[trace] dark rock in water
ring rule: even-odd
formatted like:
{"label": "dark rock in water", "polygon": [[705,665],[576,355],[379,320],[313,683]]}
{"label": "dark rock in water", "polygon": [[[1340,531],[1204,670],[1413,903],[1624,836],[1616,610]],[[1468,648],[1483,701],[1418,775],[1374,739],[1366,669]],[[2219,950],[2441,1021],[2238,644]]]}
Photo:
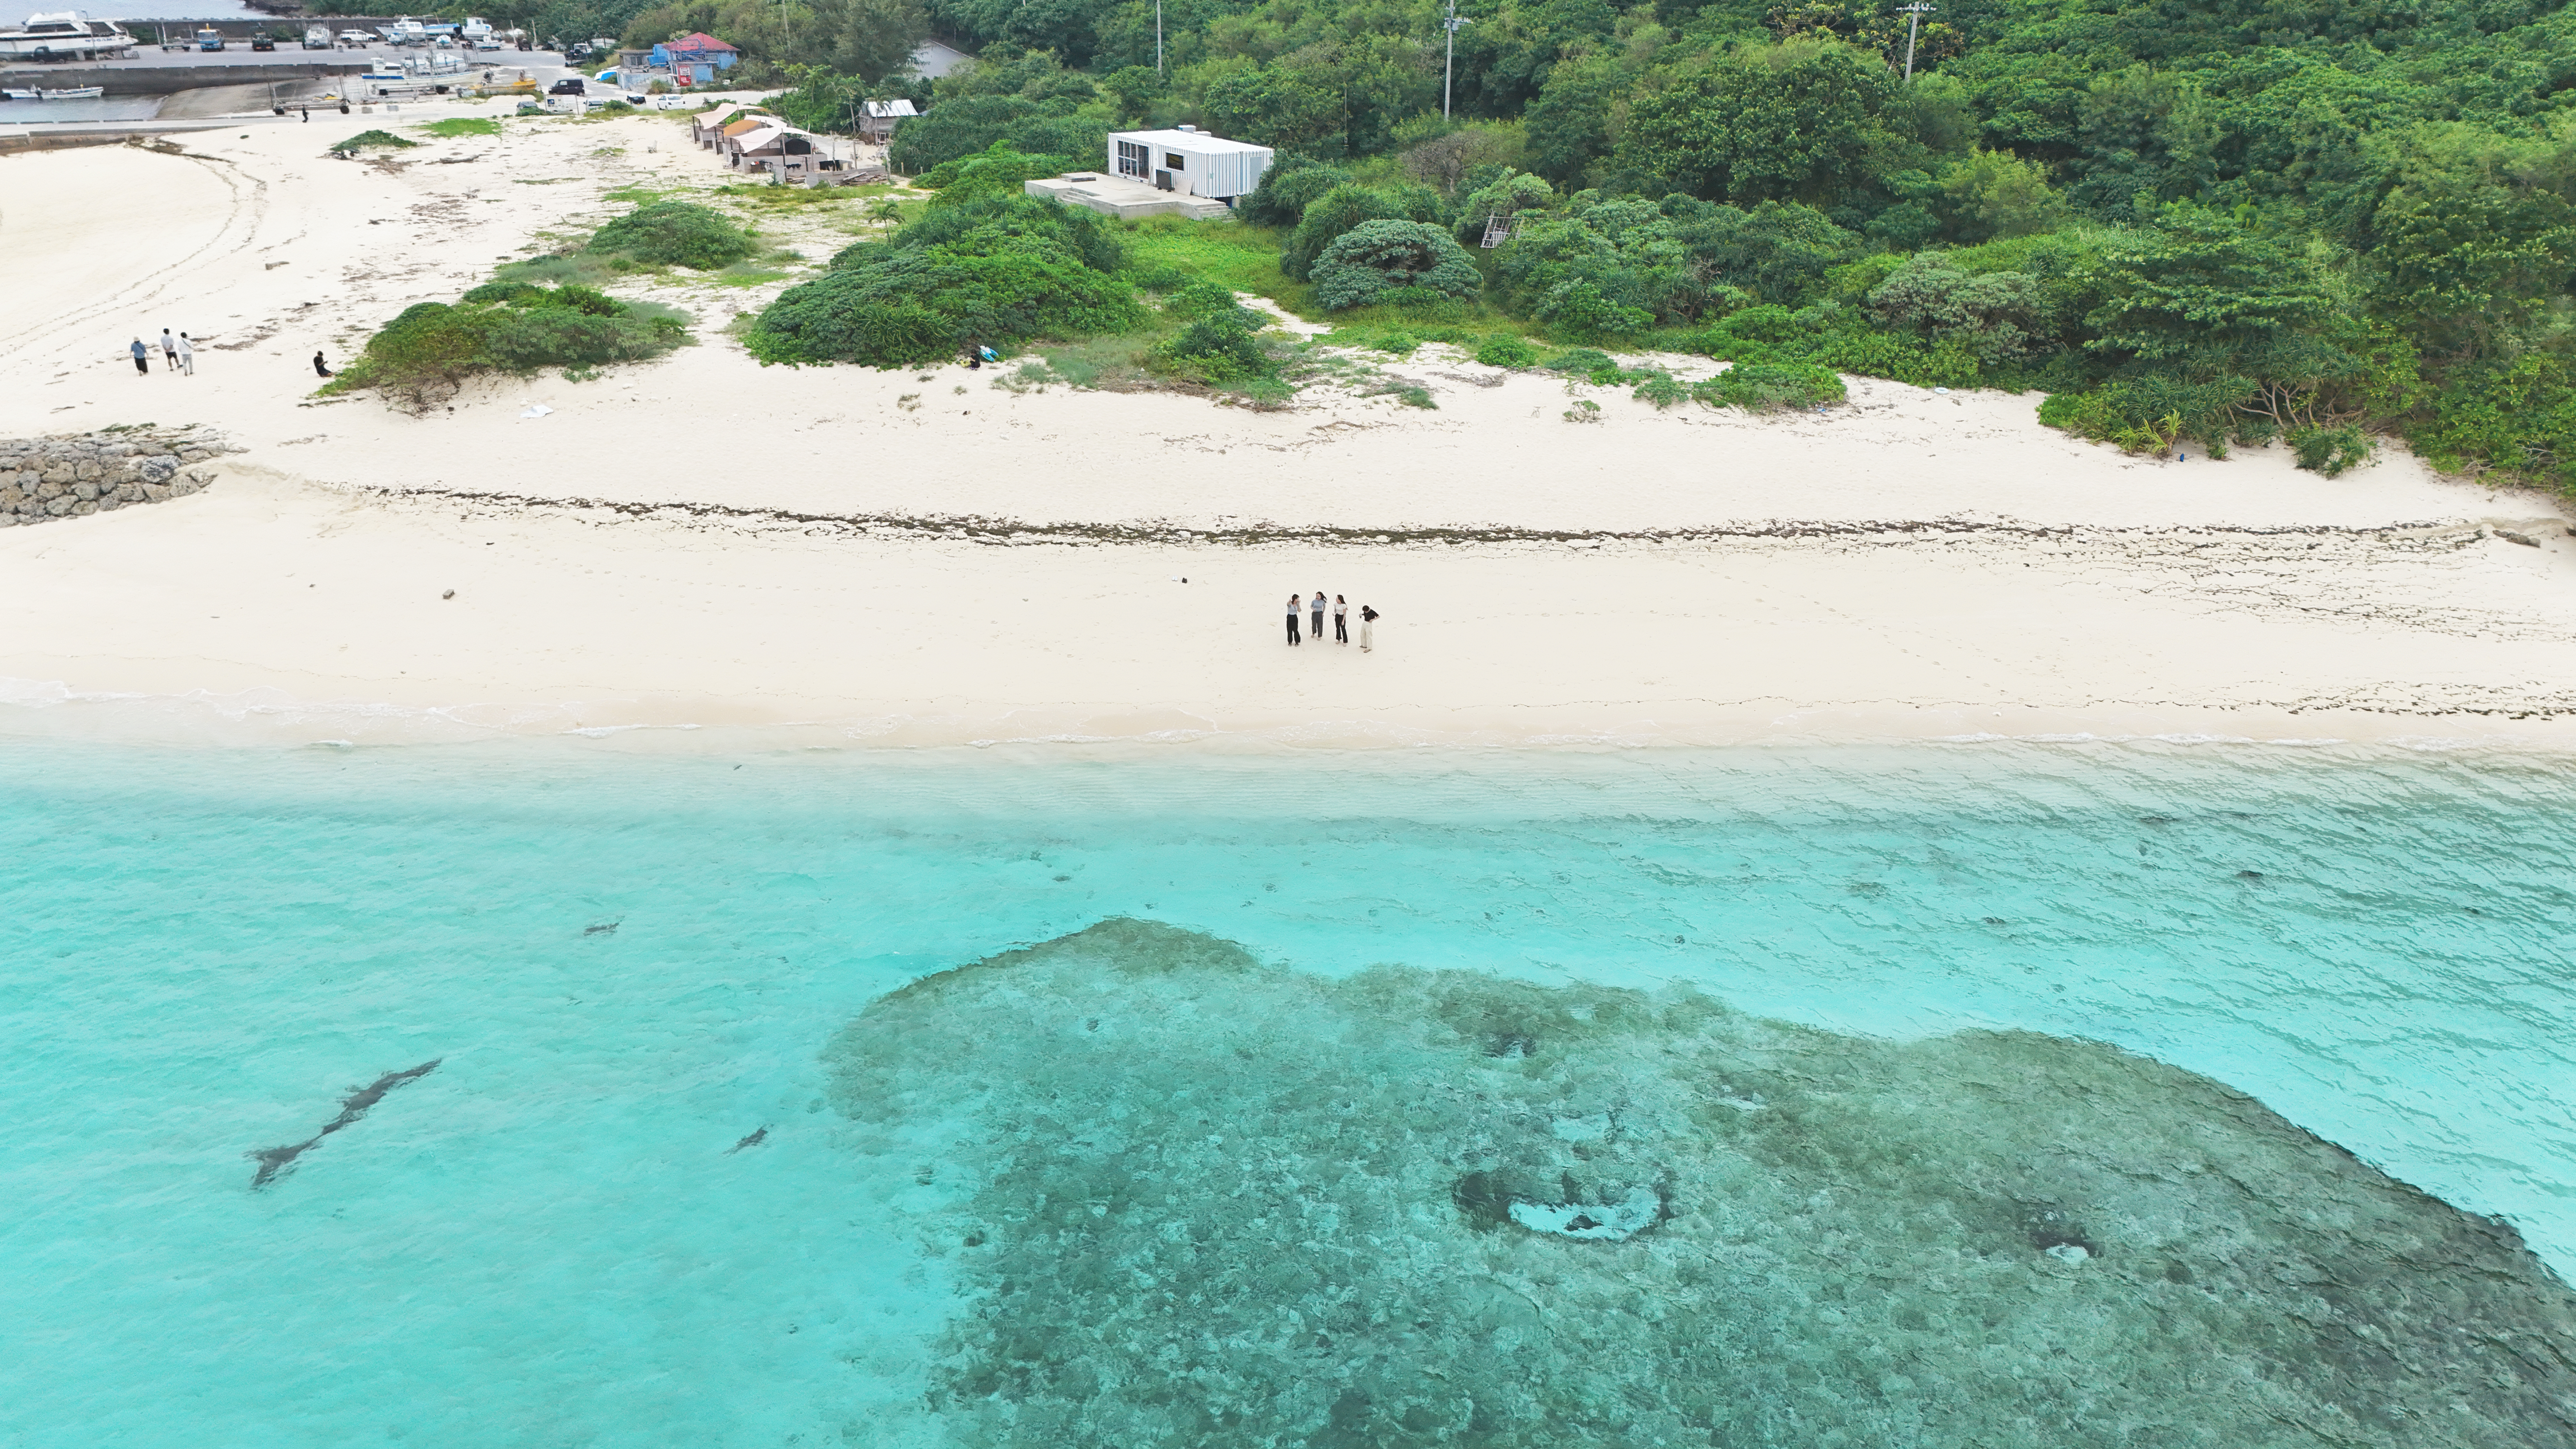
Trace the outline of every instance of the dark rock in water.
{"label": "dark rock in water", "polygon": [[251,1185],[256,1191],[290,1170],[299,1157],[320,1144],[324,1138],[357,1122],[393,1089],[428,1074],[441,1064],[438,1058],[406,1070],[386,1073],[366,1088],[354,1088],[343,1100],[341,1113],[302,1143],[257,1150],[245,1154],[260,1164]]}
{"label": "dark rock in water", "polygon": [[919,1225],[928,1251],[954,1255],[970,1294],[934,1371],[932,1397],[955,1444],[1083,1449],[1273,1445],[1553,1449],[1589,1445],[2244,1449],[2308,1445],[2523,1449],[2576,1442],[2576,1299],[2503,1224],[2462,1212],[2382,1174],[2219,1083],[2100,1044],[2009,1032],[1883,1043],[1752,1018],[1708,999],[1380,967],[1337,981],[1264,967],[1228,942],[1123,919],[923,980],[876,1002],[832,1044],[837,1104],[906,1171],[935,1127],[970,1194]]}

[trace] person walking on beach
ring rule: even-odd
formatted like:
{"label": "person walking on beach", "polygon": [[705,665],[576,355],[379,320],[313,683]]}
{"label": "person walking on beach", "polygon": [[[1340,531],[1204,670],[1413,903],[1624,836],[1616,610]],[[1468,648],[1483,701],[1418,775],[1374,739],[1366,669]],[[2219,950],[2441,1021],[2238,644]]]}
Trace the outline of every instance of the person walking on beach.
{"label": "person walking on beach", "polygon": [[165,328],[161,336],[160,344],[165,360],[165,372],[175,372],[177,368],[176,343],[171,331]]}
{"label": "person walking on beach", "polygon": [[1363,653],[1373,650],[1373,624],[1381,615],[1371,607],[1363,605],[1361,609],[1362,628],[1361,633],[1361,646]]}
{"label": "person walking on beach", "polygon": [[178,335],[177,346],[177,356],[183,374],[193,376],[195,350],[189,336],[183,332]]}
{"label": "person walking on beach", "polygon": [[1300,646],[1299,616],[1302,602],[1299,595],[1292,593],[1287,599],[1286,620],[1286,639],[1289,646]]}
{"label": "person walking on beach", "polygon": [[325,365],[324,354],[318,349],[312,360],[312,364],[317,375],[324,378],[334,377],[334,372]]}
{"label": "person walking on beach", "polygon": [[1334,596],[1332,612],[1336,643],[1346,645],[1350,642],[1347,629],[1347,604],[1344,596],[1338,594]]}
{"label": "person walking on beach", "polygon": [[138,335],[131,343],[130,352],[139,375],[148,375],[149,370],[148,363],[149,349]]}
{"label": "person walking on beach", "polygon": [[1324,618],[1327,607],[1326,596],[1319,590],[1310,602],[1311,620],[1310,634],[1320,642],[1323,636]]}

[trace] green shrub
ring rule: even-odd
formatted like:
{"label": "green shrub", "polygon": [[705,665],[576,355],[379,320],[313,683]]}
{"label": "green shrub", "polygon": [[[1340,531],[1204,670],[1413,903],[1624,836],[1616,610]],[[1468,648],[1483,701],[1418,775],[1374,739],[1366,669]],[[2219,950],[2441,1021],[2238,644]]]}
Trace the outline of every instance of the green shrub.
{"label": "green shrub", "polygon": [[468,136],[498,136],[503,129],[499,120],[483,117],[452,117],[417,127],[426,134],[444,138],[456,138]]}
{"label": "green shrub", "polygon": [[2335,477],[2351,468],[2367,464],[2376,453],[2376,440],[2358,426],[2347,424],[2333,427],[2311,426],[2294,428],[2285,436],[2299,468]]}
{"label": "green shrub", "polygon": [[1537,350],[1523,338],[1509,335],[1487,337],[1477,348],[1474,359],[1481,364],[1518,370],[1534,367],[1540,358]]}
{"label": "green shrub", "polygon": [[2198,440],[2216,458],[2223,458],[2240,429],[2236,406],[2254,391],[2243,378],[2227,377],[2193,383],[2169,375],[2149,374],[2112,380],[2083,391],[2052,394],[2040,406],[2041,422],[2132,453],[2153,454],[2169,451],[2184,439]]}
{"label": "green shrub", "polygon": [[1259,345],[1253,333],[1229,317],[1218,316],[1199,319],[1154,349],[1155,360],[1169,369],[1193,373],[1208,383],[1221,385],[1276,375],[1277,365]]}
{"label": "green shrub", "polygon": [[763,312],[744,340],[763,363],[855,362],[890,369],[954,356],[970,343],[1003,348],[1037,337],[1065,338],[1135,329],[1145,320],[1131,287],[1105,270],[1086,265],[1082,253],[1043,229],[1018,229],[1008,214],[930,244],[866,244],[846,250],[823,277],[788,289]]}
{"label": "green shrub", "polygon": [[1617,363],[1605,353],[1593,348],[1573,348],[1558,354],[1547,362],[1547,370],[1595,379],[1606,372],[1612,381],[1616,381],[1620,370]]}
{"label": "green shrub", "polygon": [[483,318],[483,357],[492,368],[515,373],[528,373],[547,366],[591,367],[612,362],[641,360],[665,353],[678,343],[678,327],[663,320],[645,322],[619,315],[602,315],[568,307],[544,307],[531,309],[504,308]]}
{"label": "green shrub", "polygon": [[643,206],[606,224],[595,233],[586,249],[594,253],[621,255],[642,262],[714,270],[753,255],[759,246],[743,229],[708,207],[689,202],[667,201]]}
{"label": "green shrub", "polygon": [[1418,222],[1384,219],[1364,221],[1330,241],[1312,266],[1315,303],[1328,311],[1393,301],[1407,293],[1433,298],[1465,299],[1481,291],[1482,277],[1454,239],[1439,228]]}
{"label": "green shrub", "polygon": [[1280,266],[1284,275],[1296,280],[1307,280],[1327,249],[1338,238],[1366,222],[1380,220],[1432,222],[1440,215],[1437,195],[1420,186],[1377,188],[1337,184],[1305,206],[1300,220],[1281,252]]}
{"label": "green shrub", "polygon": [[955,205],[984,196],[1024,196],[1024,182],[1080,169],[1081,163],[1071,156],[1023,153],[997,141],[988,149],[946,162],[920,177],[917,184],[937,191],[931,206]]}
{"label": "green shrub", "polygon": [[1844,400],[1848,393],[1840,377],[1827,367],[1795,363],[1779,364],[1739,363],[1689,389],[1692,397],[1710,406],[1733,406],[1758,413],[1809,407]]}
{"label": "green shrub", "polygon": [[1659,411],[1666,410],[1688,399],[1691,395],[1688,389],[1668,373],[1660,370],[1651,370],[1638,377],[1633,395],[1636,400],[1649,403]]}
{"label": "green shrub", "polygon": [[859,242],[835,255],[829,266],[839,268],[890,249],[921,249],[950,244],[964,237],[990,232],[1046,237],[1074,251],[1090,269],[1116,273],[1125,266],[1125,253],[1101,216],[1082,208],[1065,206],[1053,200],[1022,195],[983,195],[954,206],[926,210],[887,242]]}
{"label": "green shrub", "polygon": [[332,145],[329,149],[331,153],[346,156],[364,148],[415,148],[419,143],[379,129],[370,129]]}
{"label": "green shrub", "polygon": [[422,303],[408,309],[368,340],[360,355],[324,390],[333,393],[375,388],[396,404],[418,412],[452,394],[467,377],[484,370],[523,373],[554,365],[583,371],[609,362],[640,360],[670,351],[686,341],[686,316],[667,306],[624,303],[579,284],[553,289],[518,283],[484,283],[458,304]]}
{"label": "green shrub", "polygon": [[1654,325],[1654,313],[1613,302],[1590,279],[1561,283],[1547,291],[1534,312],[1555,333],[1574,339],[1630,336]]}
{"label": "green shrub", "polygon": [[1727,356],[1720,348],[1730,344],[1752,343],[1774,345],[1788,343],[1798,339],[1806,332],[1789,308],[1775,304],[1762,304],[1737,311],[1722,319],[1710,329],[1708,349],[1713,356]]}
{"label": "green shrub", "polygon": [[1281,156],[1274,161],[1254,191],[1237,200],[1236,211],[1243,220],[1257,226],[1295,226],[1309,205],[1328,191],[1351,180],[1347,171],[1304,156]]}

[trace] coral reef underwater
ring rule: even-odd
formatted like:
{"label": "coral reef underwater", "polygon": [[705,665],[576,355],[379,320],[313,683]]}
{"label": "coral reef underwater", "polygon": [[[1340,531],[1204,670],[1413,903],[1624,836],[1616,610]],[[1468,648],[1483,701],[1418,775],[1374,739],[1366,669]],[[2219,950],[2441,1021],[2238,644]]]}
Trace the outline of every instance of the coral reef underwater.
{"label": "coral reef underwater", "polygon": [[836,1101],[866,1152],[947,1189],[919,1229],[968,1287],[932,1382],[931,1403],[952,1443],[1081,1449],[1695,1446],[2262,1449],[2266,1446],[2530,1446],[2576,1443],[2576,1298],[2505,1226],[2429,1198],[2209,1079],[2093,1042],[1991,1031],[1892,1043],[1755,1019],[1711,999],[1383,967],[1336,979],[1264,965],[1227,941],[1123,918],[925,979],[875,1002],[828,1048]]}

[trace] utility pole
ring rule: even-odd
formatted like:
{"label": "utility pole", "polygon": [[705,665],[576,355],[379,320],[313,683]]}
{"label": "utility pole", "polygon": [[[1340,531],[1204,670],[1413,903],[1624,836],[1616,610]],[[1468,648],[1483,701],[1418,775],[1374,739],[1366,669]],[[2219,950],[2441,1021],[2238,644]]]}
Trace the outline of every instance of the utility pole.
{"label": "utility pole", "polygon": [[1163,23],[1163,9],[1162,0],[1156,0],[1156,68],[1159,76],[1164,70]]}
{"label": "utility pole", "polygon": [[1446,35],[1444,59],[1443,120],[1450,118],[1452,85],[1454,70],[1454,45],[1456,32],[1471,21],[1460,20],[1456,14],[1456,0],[1448,0],[1446,17],[1443,24]]}
{"label": "utility pole", "polygon": [[1935,11],[1937,7],[1921,0],[1901,8],[1899,12],[1909,14],[1908,42],[1904,70],[1904,80],[1910,82],[1915,56],[1916,38],[1921,15]]}

